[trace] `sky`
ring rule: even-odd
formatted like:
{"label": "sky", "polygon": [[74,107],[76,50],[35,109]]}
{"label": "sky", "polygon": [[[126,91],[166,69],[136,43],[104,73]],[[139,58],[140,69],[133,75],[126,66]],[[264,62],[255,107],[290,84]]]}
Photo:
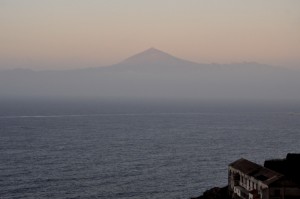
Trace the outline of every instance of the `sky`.
{"label": "sky", "polygon": [[173,0],[57,0],[0,0],[0,69],[23,68],[28,68],[37,70],[82,68],[115,64],[138,52],[154,47],[178,57],[201,63],[257,62],[288,67],[300,67],[300,0]]}

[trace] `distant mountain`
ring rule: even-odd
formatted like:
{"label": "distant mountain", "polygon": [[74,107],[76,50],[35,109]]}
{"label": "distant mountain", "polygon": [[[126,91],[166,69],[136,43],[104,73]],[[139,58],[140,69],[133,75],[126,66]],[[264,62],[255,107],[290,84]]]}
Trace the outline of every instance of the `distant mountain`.
{"label": "distant mountain", "polygon": [[151,99],[155,98],[174,99],[232,99],[236,100],[241,99],[296,99],[300,100],[300,72],[282,68],[278,68],[266,65],[255,63],[215,64],[200,64],[175,57],[169,54],[151,47],[147,50],[132,56],[121,62],[112,66],[82,69],[78,70],[52,71],[35,71],[23,69],[8,70],[0,72],[0,98],[104,98]]}
{"label": "distant mountain", "polygon": [[132,56],[120,63],[122,65],[129,65],[138,66],[136,65],[142,66],[146,64],[151,64],[155,65],[158,64],[169,65],[171,64],[186,63],[190,61],[183,60],[175,57],[169,54],[154,48],[151,48]]}
{"label": "distant mountain", "polygon": [[[132,56],[117,64],[105,67],[105,71],[124,72],[126,71],[146,73],[160,73],[169,72],[174,73],[179,71],[188,69],[189,70],[198,70],[201,65],[197,63],[182,59],[173,56],[169,54],[154,48],[150,48],[133,56]],[[101,67],[96,70],[103,70],[103,68]]]}
{"label": "distant mountain", "polygon": [[178,67],[191,66],[195,67],[199,66],[199,64],[189,61],[175,57],[169,54],[154,48],[151,48],[147,50],[137,54],[128,58],[122,62],[114,66],[115,67],[119,66],[123,67],[127,67],[137,69],[148,69],[148,67],[159,69],[159,67],[167,67],[174,68]]}

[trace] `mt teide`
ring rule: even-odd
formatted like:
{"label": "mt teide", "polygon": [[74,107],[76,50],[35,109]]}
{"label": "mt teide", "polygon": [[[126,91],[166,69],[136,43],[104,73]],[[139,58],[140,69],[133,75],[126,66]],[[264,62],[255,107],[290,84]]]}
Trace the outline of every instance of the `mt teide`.
{"label": "mt teide", "polygon": [[278,100],[287,99],[300,100],[300,94],[299,90],[300,82],[300,75],[299,71],[291,71],[287,69],[273,67],[256,63],[248,63],[226,64],[222,65],[214,64],[200,64],[178,58],[154,48],[151,48],[143,52],[137,54],[117,64],[111,66],[76,70],[60,71],[41,71],[19,70],[1,71],[0,76],[0,98],[95,98],[100,99],[105,98],[148,99],[146,98],[165,99],[179,99],[183,98],[196,99],[231,99],[235,100],[254,99],[267,99]]}
{"label": "mt teide", "polygon": [[112,69],[126,71],[126,70],[130,71],[149,72],[153,72],[157,73],[169,71],[167,72],[174,72],[178,70],[185,70],[198,69],[200,65],[197,63],[192,62],[175,57],[169,54],[154,48],[151,48],[147,50],[132,56],[128,58],[122,62],[118,64],[114,65],[110,67]]}

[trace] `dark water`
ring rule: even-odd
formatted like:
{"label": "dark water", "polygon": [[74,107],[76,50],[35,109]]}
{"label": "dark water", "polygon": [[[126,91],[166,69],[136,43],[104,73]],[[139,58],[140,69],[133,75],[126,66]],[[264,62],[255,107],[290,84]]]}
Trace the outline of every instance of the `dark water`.
{"label": "dark water", "polygon": [[227,181],[227,164],[242,156],[261,164],[265,159],[274,158],[282,158],[289,152],[300,152],[300,121],[299,106],[288,106],[263,108],[238,110],[231,108],[205,108],[195,105],[180,109],[155,109],[145,106],[141,106],[135,110],[133,104],[124,109],[114,106],[103,105],[57,104],[21,104],[7,103],[0,107],[0,199],[25,198],[106,198],[187,198],[200,195],[203,191],[214,186],[224,186]]}

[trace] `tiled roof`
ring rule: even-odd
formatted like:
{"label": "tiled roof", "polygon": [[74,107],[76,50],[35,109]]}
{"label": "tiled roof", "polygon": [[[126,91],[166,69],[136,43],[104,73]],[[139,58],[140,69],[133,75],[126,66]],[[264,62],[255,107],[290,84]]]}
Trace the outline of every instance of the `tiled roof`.
{"label": "tiled roof", "polygon": [[252,162],[242,158],[228,165],[237,170],[238,170],[243,173],[267,184],[271,183],[282,177],[283,177],[283,175],[272,170],[266,168],[262,166]]}
{"label": "tiled roof", "polygon": [[257,164],[247,160],[243,158],[242,158],[238,160],[237,160],[234,162],[228,165],[242,172],[243,173],[248,175],[248,174],[253,172],[256,171],[262,167],[263,166],[261,166]]}

